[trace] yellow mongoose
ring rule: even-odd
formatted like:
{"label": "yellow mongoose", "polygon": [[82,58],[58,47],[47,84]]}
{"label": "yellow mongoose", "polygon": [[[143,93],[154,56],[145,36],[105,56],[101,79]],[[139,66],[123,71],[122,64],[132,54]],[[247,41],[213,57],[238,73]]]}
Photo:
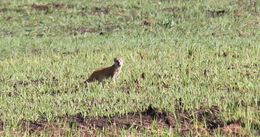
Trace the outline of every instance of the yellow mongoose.
{"label": "yellow mongoose", "polygon": [[99,69],[94,71],[90,76],[85,82],[86,83],[88,83],[96,81],[101,82],[106,79],[111,78],[112,78],[113,82],[115,80],[121,71],[121,69],[123,65],[123,59],[119,58],[115,58],[114,60],[114,64],[112,66],[104,68]]}

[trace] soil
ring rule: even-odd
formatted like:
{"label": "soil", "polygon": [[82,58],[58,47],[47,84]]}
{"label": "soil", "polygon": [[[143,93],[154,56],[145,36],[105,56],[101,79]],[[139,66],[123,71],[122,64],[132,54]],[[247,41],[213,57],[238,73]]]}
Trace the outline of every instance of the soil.
{"label": "soil", "polygon": [[[225,125],[222,119],[219,115],[220,109],[216,106],[208,108],[202,108],[195,110],[191,113],[177,108],[174,116],[172,113],[164,111],[160,111],[150,105],[148,108],[143,111],[139,112],[131,112],[124,115],[115,115],[111,117],[104,116],[96,117],[85,117],[80,113],[71,116],[66,115],[58,117],[53,121],[48,122],[46,118],[42,118],[35,121],[31,121],[23,120],[18,123],[21,125],[22,132],[27,132],[30,134],[38,135],[42,132],[55,136],[60,135],[65,135],[69,131],[75,131],[76,134],[78,130],[82,136],[95,136],[98,131],[106,131],[106,134],[115,135],[119,133],[123,129],[127,130],[130,129],[134,129],[137,131],[155,129],[168,129],[177,128],[181,135],[185,136],[190,135],[191,131],[194,135],[212,135],[220,129],[223,134],[234,135],[239,135],[242,128],[240,120],[234,122],[230,122]],[[194,126],[194,115],[191,114],[196,114],[195,116],[199,122],[205,122],[202,127]],[[0,121],[0,131],[3,131],[4,124]],[[178,105],[182,105],[180,101]]]}

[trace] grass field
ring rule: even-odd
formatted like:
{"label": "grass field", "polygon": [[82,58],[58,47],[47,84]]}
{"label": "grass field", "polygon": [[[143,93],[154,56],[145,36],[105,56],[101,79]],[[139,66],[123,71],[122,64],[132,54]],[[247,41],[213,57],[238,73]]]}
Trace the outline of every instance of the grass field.
{"label": "grass field", "polygon": [[[125,0],[118,1],[108,0],[85,1],[59,0],[0,0],[0,128],[0,136],[128,136],[260,136],[260,15],[259,11],[260,3],[253,0]],[[125,63],[118,79],[113,83],[108,80],[102,85],[94,83],[87,86],[82,83],[95,69],[111,65],[115,57],[122,57]]]}

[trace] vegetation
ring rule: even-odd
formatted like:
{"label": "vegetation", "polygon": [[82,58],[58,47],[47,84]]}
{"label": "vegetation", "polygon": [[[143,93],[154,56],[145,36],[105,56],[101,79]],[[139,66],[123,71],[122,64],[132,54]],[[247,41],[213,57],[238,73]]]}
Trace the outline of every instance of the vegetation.
{"label": "vegetation", "polygon": [[[259,136],[260,124],[260,40],[260,25],[259,2],[248,0],[143,0],[123,0],[119,1],[107,0],[88,1],[54,0],[15,0],[11,1],[3,0],[0,3],[0,134],[4,136],[40,136],[59,135],[63,136],[90,135],[127,135],[138,136],[145,135],[168,136],[188,135],[223,136],[229,135],[250,136]],[[123,57],[125,63],[119,77],[115,83],[108,81],[102,84],[95,84],[84,85],[83,81],[97,68],[112,65],[114,57]]]}

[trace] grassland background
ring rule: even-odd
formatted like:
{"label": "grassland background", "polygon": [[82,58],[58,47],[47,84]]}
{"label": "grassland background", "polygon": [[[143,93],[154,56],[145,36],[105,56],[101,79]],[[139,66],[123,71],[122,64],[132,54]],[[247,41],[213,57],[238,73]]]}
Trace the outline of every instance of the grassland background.
{"label": "grassland background", "polygon": [[[259,111],[260,99],[260,25],[259,2],[253,5],[247,0],[160,0],[151,0],[93,1],[88,0],[84,1],[26,0],[17,0],[9,1],[1,0],[0,6],[0,118],[5,124],[3,131],[7,134],[20,126],[18,120],[36,120],[43,117],[51,121],[58,116],[75,114],[80,112],[87,116],[109,116],[142,110],[151,104],[160,109],[165,109],[174,113],[174,106],[176,99],[182,98],[184,110],[191,110],[202,107],[218,106],[225,121],[241,118],[245,124],[244,129],[249,136],[256,136],[260,127],[260,115]],[[126,61],[119,78],[115,84],[106,84],[102,86],[95,84],[87,88],[81,85],[93,70],[102,66],[109,66],[115,56],[120,56]],[[66,4],[61,8],[49,7],[48,11],[35,9],[30,5],[35,4],[47,4],[52,2]],[[167,131],[154,134],[165,135],[178,135]],[[145,79],[140,79],[141,73],[145,73]],[[136,84],[135,80],[140,80],[140,84]],[[225,11],[222,13],[217,14],[217,11]]]}

